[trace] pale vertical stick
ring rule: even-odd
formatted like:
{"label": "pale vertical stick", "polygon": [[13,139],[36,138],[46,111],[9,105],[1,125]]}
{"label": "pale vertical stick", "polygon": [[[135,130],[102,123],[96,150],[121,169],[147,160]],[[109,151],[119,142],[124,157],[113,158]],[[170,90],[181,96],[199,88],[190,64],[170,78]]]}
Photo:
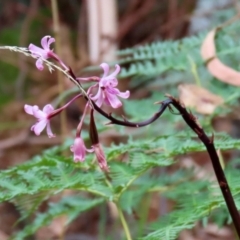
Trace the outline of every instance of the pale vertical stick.
{"label": "pale vertical stick", "polygon": [[88,28],[88,40],[89,56],[91,63],[95,64],[99,62],[99,57],[100,51],[99,47],[100,43],[99,21],[99,9],[98,4],[99,6],[99,0],[87,0],[86,2],[87,8]]}
{"label": "pale vertical stick", "polygon": [[117,4],[116,0],[98,0],[99,2],[100,16],[100,36],[101,38],[100,45],[101,61],[111,61],[116,60],[116,54],[117,46],[116,42],[117,34]]}
{"label": "pale vertical stick", "polygon": [[89,55],[91,63],[96,64],[105,61],[111,61],[116,59],[116,54],[117,46],[116,42],[117,32],[117,5],[116,0],[89,0],[85,2],[87,6],[88,30],[88,41]]}
{"label": "pale vertical stick", "polygon": [[[60,34],[59,33],[60,29],[59,18],[57,2],[57,0],[51,0],[52,10],[53,22],[53,26],[54,36],[56,40],[55,44],[56,54],[61,58]],[[67,124],[66,113],[64,112],[62,112],[60,116],[61,132],[62,142],[64,139],[64,137],[67,133],[67,127],[66,129]],[[58,84],[59,90],[59,94],[61,94],[64,90],[64,85],[63,80],[64,80],[60,72],[61,71],[57,71]],[[59,105],[61,106],[64,104],[62,103]]]}

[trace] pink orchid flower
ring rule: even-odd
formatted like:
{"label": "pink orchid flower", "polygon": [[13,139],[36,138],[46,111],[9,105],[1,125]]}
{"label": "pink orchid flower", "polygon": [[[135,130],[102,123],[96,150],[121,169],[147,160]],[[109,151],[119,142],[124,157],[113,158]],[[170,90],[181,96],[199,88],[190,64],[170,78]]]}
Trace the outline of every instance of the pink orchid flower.
{"label": "pink orchid flower", "polygon": [[109,65],[105,63],[103,63],[99,66],[101,66],[104,72],[103,77],[100,79],[99,84],[99,88],[97,94],[93,97],[90,98],[94,101],[95,101],[97,106],[101,107],[104,101],[107,105],[111,105],[113,108],[117,108],[122,106],[121,102],[118,98],[118,96],[125,99],[129,97],[130,96],[130,92],[128,91],[124,92],[120,92],[116,87],[118,85],[118,81],[116,77],[117,75],[120,71],[120,67],[119,65],[115,65],[115,70],[112,74],[108,75],[109,71]]}
{"label": "pink orchid flower", "polygon": [[84,142],[81,137],[76,137],[74,143],[70,148],[70,149],[74,154],[74,161],[75,163],[81,161],[79,162],[83,162],[85,160],[86,152],[86,151],[88,152],[92,152],[95,150],[91,149],[87,149],[84,143]]}
{"label": "pink orchid flower", "polygon": [[43,110],[40,110],[38,106],[34,105],[35,106],[32,106],[25,104],[24,109],[26,113],[32,115],[36,118],[37,118],[38,122],[31,127],[31,131],[34,131],[35,134],[38,135],[42,132],[45,127],[47,127],[47,133],[49,138],[55,137],[55,136],[52,132],[50,126],[50,117],[53,112],[54,112],[54,107],[53,109],[52,105],[48,104],[45,106],[44,106]]}
{"label": "pink orchid flower", "polygon": [[54,57],[53,51],[51,49],[50,51],[50,46],[54,41],[55,43],[55,39],[50,36],[46,36],[42,38],[41,42],[42,48],[39,47],[33,44],[30,44],[28,48],[31,53],[33,57],[38,58],[38,59],[36,62],[36,66],[39,70],[43,70],[43,59],[45,59],[45,60],[51,57]]}

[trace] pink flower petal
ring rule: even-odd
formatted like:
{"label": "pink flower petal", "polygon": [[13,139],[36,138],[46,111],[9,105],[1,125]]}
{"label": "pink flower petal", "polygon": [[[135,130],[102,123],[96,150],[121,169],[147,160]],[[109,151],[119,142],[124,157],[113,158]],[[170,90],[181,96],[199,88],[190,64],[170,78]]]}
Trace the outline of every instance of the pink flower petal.
{"label": "pink flower petal", "polygon": [[45,113],[48,115],[52,113],[54,110],[53,106],[50,104],[48,104],[44,106],[43,111]]}
{"label": "pink flower petal", "polygon": [[58,57],[56,54],[55,56],[51,49],[50,51],[50,46],[54,41],[55,43],[55,39],[50,36],[46,36],[42,38],[41,41],[42,48],[38,47],[33,44],[30,44],[28,48],[31,53],[33,57],[39,57],[39,58],[36,62],[36,66],[39,70],[43,70],[43,59],[45,59],[45,60],[51,57],[58,61],[65,66]]}
{"label": "pink flower petal", "polygon": [[50,126],[50,120],[51,116],[50,115],[54,110],[55,109],[51,106],[53,105],[47,104],[43,109],[43,111],[39,109],[40,108],[36,105],[32,106],[25,104],[24,109],[28,114],[33,115],[36,119],[37,117],[37,123],[36,123],[31,127],[31,131],[34,131],[36,135],[40,135],[40,134],[46,126],[47,128],[47,133],[49,137],[50,138],[55,136],[52,132]]}
{"label": "pink flower petal", "polygon": [[47,115],[42,111],[38,108],[39,107],[35,105],[32,109],[33,109],[33,113],[34,117],[36,117],[38,119],[43,120],[41,119],[46,119],[46,117]]}
{"label": "pink flower petal", "polygon": [[48,35],[46,36],[44,36],[41,40],[41,44],[44,50],[49,49],[48,43],[48,39],[52,37]]}
{"label": "pink flower petal", "polygon": [[105,78],[103,79],[101,79],[99,85],[101,87],[116,87],[118,84],[118,80],[115,78],[111,79]]}
{"label": "pink flower petal", "polygon": [[120,93],[119,89],[110,87],[109,87],[104,91],[106,91],[111,94],[118,95]]}
{"label": "pink flower petal", "polygon": [[40,134],[46,126],[47,122],[47,120],[44,120],[40,121],[33,126],[32,125],[32,129],[30,130],[34,131],[34,132],[37,136],[40,135]]}
{"label": "pink flower petal", "polygon": [[74,154],[74,162],[79,162],[77,161],[83,162],[85,158],[86,152],[86,148],[84,143],[82,139],[83,138],[77,137],[74,142],[74,143],[70,148],[70,149]]}
{"label": "pink flower petal", "polygon": [[28,114],[33,115],[33,106],[32,106],[25,104],[24,107],[25,112]]}
{"label": "pink flower petal", "polygon": [[109,79],[114,78],[117,76],[121,69],[119,65],[117,63],[115,66],[115,71],[105,78]]}
{"label": "pink flower petal", "polygon": [[97,101],[95,102],[98,107],[101,107],[103,103],[104,98],[103,97],[103,91],[100,87],[97,93],[94,97],[90,98],[94,101]]}
{"label": "pink flower petal", "polygon": [[39,58],[36,62],[36,67],[41,71],[42,71],[44,67],[43,66],[43,62],[41,58]]}
{"label": "pink flower petal", "polygon": [[117,108],[122,106],[122,103],[121,102],[116,95],[108,93],[107,91],[106,93],[106,97],[105,101],[106,103],[111,105],[113,108]]}
{"label": "pink flower petal", "polygon": [[103,76],[101,77],[104,78],[108,75],[109,69],[109,65],[107,63],[103,63],[99,66],[101,66],[104,72]]}
{"label": "pink flower petal", "polygon": [[117,95],[122,98],[127,99],[130,95],[130,91],[127,90],[126,92],[119,92]]}
{"label": "pink flower petal", "polygon": [[101,107],[103,103],[104,99],[104,97],[102,93],[99,95],[99,97],[96,102],[96,105],[99,107]]}
{"label": "pink flower petal", "polygon": [[41,48],[36,46],[37,45],[31,44],[30,44],[28,48],[31,53],[34,57],[39,57],[43,55],[45,51]]}
{"label": "pink flower petal", "polygon": [[120,92],[116,87],[118,85],[118,81],[116,77],[118,73],[119,73],[121,69],[119,65],[115,64],[115,71],[108,76],[107,75],[109,71],[109,65],[105,63],[103,63],[100,65],[103,69],[104,73],[102,78],[100,79],[99,84],[99,88],[98,92],[95,96],[90,98],[97,104],[97,106],[101,107],[104,101],[107,105],[111,105],[114,109],[119,107],[123,105],[122,104],[118,97],[127,98],[129,97],[130,93],[129,91],[124,92]]}
{"label": "pink flower petal", "polygon": [[54,41],[55,43],[55,39],[54,38],[50,38],[48,41],[47,50],[48,48],[50,51],[50,46]]}
{"label": "pink flower petal", "polygon": [[50,126],[50,122],[48,120],[47,125],[47,134],[49,138],[51,138],[55,137],[55,134],[53,134]]}

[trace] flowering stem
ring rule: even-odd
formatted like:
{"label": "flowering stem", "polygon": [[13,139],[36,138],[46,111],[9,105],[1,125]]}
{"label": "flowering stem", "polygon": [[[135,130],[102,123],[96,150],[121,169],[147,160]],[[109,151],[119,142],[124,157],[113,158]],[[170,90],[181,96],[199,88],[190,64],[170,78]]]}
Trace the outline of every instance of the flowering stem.
{"label": "flowering stem", "polygon": [[77,127],[76,136],[77,137],[79,137],[81,134],[82,127],[84,120],[86,114],[89,106],[88,103],[85,105],[84,111],[82,115],[82,117]]}
{"label": "flowering stem", "polygon": [[126,221],[122,211],[118,203],[116,203],[116,204],[118,211],[119,215],[123,228],[124,229],[127,240],[132,240],[131,235],[129,229],[129,228]]}
{"label": "flowering stem", "polygon": [[78,98],[82,96],[81,92],[80,94],[77,95],[67,103],[63,106],[57,109],[49,115],[49,118],[51,118],[55,116],[56,115],[57,115],[65,109],[74,101]]}

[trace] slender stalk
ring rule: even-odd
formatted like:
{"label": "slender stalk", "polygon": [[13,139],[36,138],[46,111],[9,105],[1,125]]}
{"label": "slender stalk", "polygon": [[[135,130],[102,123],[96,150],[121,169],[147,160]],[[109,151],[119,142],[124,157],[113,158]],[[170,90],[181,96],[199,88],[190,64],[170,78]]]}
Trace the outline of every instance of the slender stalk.
{"label": "slender stalk", "polygon": [[123,228],[124,229],[127,240],[132,240],[131,235],[129,229],[129,228],[126,221],[122,211],[118,203],[116,203],[116,204],[118,211],[119,215]]}
{"label": "slender stalk", "polygon": [[[53,20],[53,24],[54,34],[56,41],[55,45],[56,47],[56,51],[57,55],[61,56],[60,37],[59,33],[60,29],[59,18],[58,9],[57,0],[51,0],[52,10]],[[63,141],[64,139],[64,137],[67,133],[67,128],[66,130],[67,122],[66,112],[62,112],[60,116],[61,133],[62,139]],[[57,71],[58,86],[59,92],[59,96],[64,90],[63,77],[59,71]],[[61,101],[60,106],[64,105],[63,104]]]}
{"label": "slender stalk", "polygon": [[188,125],[198,136],[205,146],[211,159],[212,163],[218,182],[219,186],[221,190],[227,206],[239,238],[240,238],[240,216],[236,207],[233,197],[222,167],[214,145],[214,136],[213,136],[209,138],[206,134],[202,128],[197,122],[196,118],[190,113],[187,112],[186,108],[181,105],[179,101],[178,101],[174,98],[170,96],[168,96],[172,101],[172,105],[181,113],[182,117]]}
{"label": "slender stalk", "polygon": [[89,100],[85,95],[85,99],[91,101],[92,104],[95,110],[106,118],[110,120],[110,123],[107,124],[115,124],[124,126],[129,127],[134,127],[138,128],[139,127],[143,127],[148,125],[152,123],[158,119],[166,109],[168,106],[172,101],[171,99],[167,99],[164,101],[160,103],[162,103],[159,109],[159,111],[154,114],[153,115],[152,117],[145,121],[139,122],[131,122],[127,120],[127,119],[123,117],[123,120],[115,119],[117,118],[112,117],[111,113],[107,113],[96,105],[92,100]]}

